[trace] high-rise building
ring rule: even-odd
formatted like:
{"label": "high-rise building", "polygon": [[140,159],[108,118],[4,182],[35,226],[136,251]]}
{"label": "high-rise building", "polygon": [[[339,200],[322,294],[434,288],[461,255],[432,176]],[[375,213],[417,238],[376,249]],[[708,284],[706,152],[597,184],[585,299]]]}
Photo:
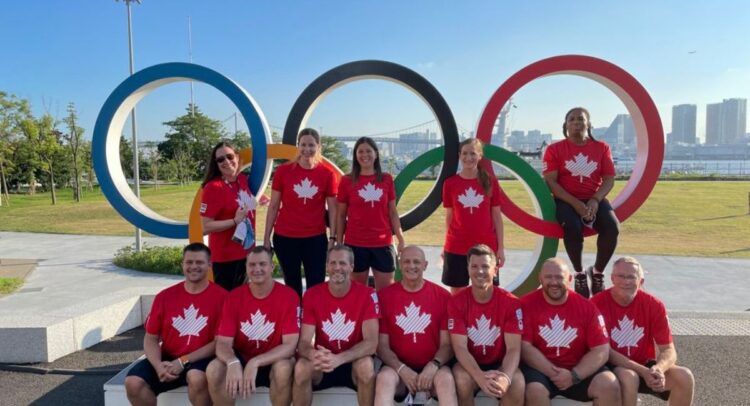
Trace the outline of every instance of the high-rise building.
{"label": "high-rise building", "polygon": [[742,143],[747,129],[747,99],[734,98],[730,99],[725,99],[720,103],[708,104],[706,111],[706,144],[718,145]]}
{"label": "high-rise building", "polygon": [[620,146],[631,146],[635,145],[635,129],[631,117],[627,114],[618,114],[612,122],[602,137],[602,139],[610,145],[613,149]]}
{"label": "high-rise building", "polygon": [[692,144],[696,144],[697,142],[696,132],[697,110],[697,106],[690,104],[674,105],[672,111],[672,128],[671,137],[667,140],[671,144],[677,143]]}

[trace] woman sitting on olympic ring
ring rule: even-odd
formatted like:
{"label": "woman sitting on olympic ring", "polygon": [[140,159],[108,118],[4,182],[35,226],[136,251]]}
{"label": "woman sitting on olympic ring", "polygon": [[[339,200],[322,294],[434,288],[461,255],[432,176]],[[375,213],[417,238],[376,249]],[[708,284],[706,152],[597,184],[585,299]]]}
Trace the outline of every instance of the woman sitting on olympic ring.
{"label": "woman sitting on olympic ring", "polygon": [[342,242],[351,247],[354,253],[354,267],[353,280],[366,284],[370,268],[373,270],[375,288],[380,289],[393,283],[396,264],[396,257],[392,245],[392,235],[395,234],[398,240],[398,252],[404,248],[404,239],[396,206],[396,195],[392,175],[382,172],[377,145],[374,140],[368,137],[361,137],[356,142],[353,149],[352,172],[341,179],[337,197],[337,241]]}
{"label": "woman sitting on olympic ring", "polygon": [[[315,129],[305,128],[299,132],[297,139],[297,155],[293,161],[279,166],[273,176],[272,193],[265,226],[264,243],[265,247],[271,247],[271,231],[273,230],[273,245],[287,285],[294,289],[302,297],[301,265],[304,266],[307,290],[318,283],[324,282],[327,247],[332,246],[335,240],[336,202],[337,185],[335,174],[322,163],[320,136]],[[326,239],[326,205],[331,229],[331,237]]]}
{"label": "woman sitting on olympic ring", "polygon": [[243,284],[245,280],[245,259],[248,252],[255,244],[254,236],[256,200],[248,188],[248,177],[240,172],[239,156],[235,149],[228,142],[220,142],[213,148],[207,165],[206,174],[202,184],[203,191],[200,212],[203,230],[209,237],[209,244],[211,251],[212,268],[215,282],[228,291]]}
{"label": "woman sitting on olympic ring", "polygon": [[[614,185],[615,170],[610,148],[605,142],[596,140],[592,136],[589,110],[577,106],[566,113],[562,131],[565,139],[551,144],[544,153],[544,177],[555,198],[556,204],[556,216],[564,231],[564,244],[568,255],[575,271],[575,291],[585,297],[601,292],[604,288],[603,272],[615,250],[619,233],[619,221],[606,197]],[[596,263],[583,274],[582,259],[584,226],[598,231]],[[588,285],[587,274],[591,281],[591,291]]]}
{"label": "woman sitting on olympic ring", "polygon": [[496,252],[498,266],[502,266],[505,261],[503,242],[503,223],[500,205],[500,192],[497,180],[478,164],[483,159],[483,143],[474,137],[459,143],[459,157],[462,167],[459,173],[448,178],[444,183],[442,197],[443,205],[446,209],[446,223],[447,229],[444,246],[442,283],[451,287],[451,292],[455,294],[461,288],[469,285],[467,254],[471,247],[478,244],[486,244]]}

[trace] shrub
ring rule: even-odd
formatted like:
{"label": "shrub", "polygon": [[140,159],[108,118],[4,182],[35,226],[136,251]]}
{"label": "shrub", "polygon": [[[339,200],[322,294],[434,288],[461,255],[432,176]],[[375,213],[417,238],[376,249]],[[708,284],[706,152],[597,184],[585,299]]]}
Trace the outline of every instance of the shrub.
{"label": "shrub", "polygon": [[23,284],[23,280],[19,278],[0,278],[0,294],[8,294],[13,292]]}
{"label": "shrub", "polygon": [[[113,263],[120,267],[145,272],[175,275],[183,275],[181,265],[183,247],[179,246],[173,246],[169,247],[163,246],[146,246],[138,253],[132,245],[119,249],[114,258]],[[280,266],[274,255],[273,262],[274,265],[273,278],[281,278]]]}

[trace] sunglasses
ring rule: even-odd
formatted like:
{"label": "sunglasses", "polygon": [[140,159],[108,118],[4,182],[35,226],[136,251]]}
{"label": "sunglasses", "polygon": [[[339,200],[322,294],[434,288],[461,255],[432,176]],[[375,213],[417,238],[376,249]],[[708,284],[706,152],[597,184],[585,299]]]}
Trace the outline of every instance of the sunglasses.
{"label": "sunglasses", "polygon": [[217,165],[222,163],[226,160],[230,160],[230,161],[234,160],[235,156],[235,155],[230,153],[216,158]]}

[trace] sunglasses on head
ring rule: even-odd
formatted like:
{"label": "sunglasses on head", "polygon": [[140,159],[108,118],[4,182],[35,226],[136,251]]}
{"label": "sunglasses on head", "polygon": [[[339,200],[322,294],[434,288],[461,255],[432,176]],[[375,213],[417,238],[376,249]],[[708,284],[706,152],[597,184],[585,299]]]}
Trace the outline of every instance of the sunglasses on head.
{"label": "sunglasses on head", "polygon": [[216,158],[216,162],[219,164],[223,163],[226,160],[234,160],[235,156],[235,155],[230,153]]}

